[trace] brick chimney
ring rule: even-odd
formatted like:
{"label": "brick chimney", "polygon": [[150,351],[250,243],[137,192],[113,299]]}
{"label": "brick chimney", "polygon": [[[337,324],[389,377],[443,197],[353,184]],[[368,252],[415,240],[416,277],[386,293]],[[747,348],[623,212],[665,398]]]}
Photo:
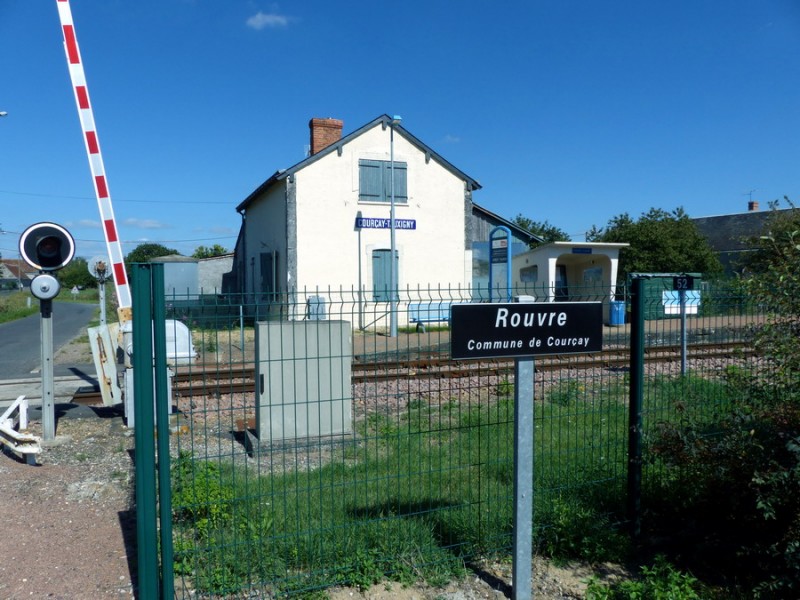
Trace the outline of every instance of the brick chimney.
{"label": "brick chimney", "polygon": [[331,118],[312,118],[309,123],[310,133],[310,154],[314,155],[328,146],[340,140],[343,127],[343,121]]}
{"label": "brick chimney", "polygon": [[757,201],[752,201],[752,200],[748,202],[748,211],[751,212],[758,211],[759,209],[759,202]]}

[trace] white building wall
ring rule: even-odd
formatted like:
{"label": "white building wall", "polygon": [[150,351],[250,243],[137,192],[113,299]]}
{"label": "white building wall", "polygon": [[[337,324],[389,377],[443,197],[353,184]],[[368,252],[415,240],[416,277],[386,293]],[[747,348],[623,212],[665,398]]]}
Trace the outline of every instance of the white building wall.
{"label": "white building wall", "polygon": [[[359,159],[390,160],[390,130],[377,125],[343,147],[341,156],[334,151],[296,173],[298,240],[298,289],[318,286],[322,289],[354,288],[358,283],[360,255],[362,286],[370,293],[372,288],[372,250],[390,248],[390,229],[355,229],[355,221],[358,214],[366,218],[390,218],[390,205],[383,202],[359,202]],[[399,256],[398,281],[401,289],[436,286],[465,287],[471,279],[471,256],[465,250],[464,182],[432,160],[426,162],[424,154],[396,132],[394,138],[394,160],[407,163],[407,182],[408,202],[395,204],[395,218],[416,220],[416,230],[396,230],[396,246]]]}

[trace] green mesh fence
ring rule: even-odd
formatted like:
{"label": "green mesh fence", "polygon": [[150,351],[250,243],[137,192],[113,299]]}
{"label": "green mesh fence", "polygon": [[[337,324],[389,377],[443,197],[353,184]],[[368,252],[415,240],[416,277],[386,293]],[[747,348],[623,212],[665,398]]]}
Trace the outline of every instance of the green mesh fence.
{"label": "green mesh fence", "polygon": [[[512,361],[453,362],[449,358],[449,305],[474,300],[471,290],[435,289],[398,292],[397,309],[355,291],[323,290],[274,294],[263,298],[215,295],[166,298],[167,328],[173,327],[175,356],[186,354],[183,325],[189,326],[194,356],[175,359],[172,371],[170,432],[171,492],[176,597],[243,597],[311,592],[337,585],[365,586],[383,579],[440,583],[458,576],[485,557],[509,556],[512,544],[514,371]],[[621,530],[626,520],[630,377],[630,309],[624,289],[612,300],[594,290],[571,289],[571,299],[604,302],[604,353],[539,357],[535,360],[534,507],[534,549],[545,554],[567,551],[591,559],[594,549],[573,532],[583,529]],[[757,368],[748,346],[749,332],[760,318],[738,294],[704,285],[697,304],[683,320],[660,290],[648,292],[645,328],[642,473],[644,483],[670,476],[657,451],[669,424],[689,418],[712,420],[732,400],[731,375]],[[546,292],[528,289],[512,293],[547,298]],[[398,336],[389,336],[391,318],[397,319]],[[682,323],[688,352],[682,357]]]}

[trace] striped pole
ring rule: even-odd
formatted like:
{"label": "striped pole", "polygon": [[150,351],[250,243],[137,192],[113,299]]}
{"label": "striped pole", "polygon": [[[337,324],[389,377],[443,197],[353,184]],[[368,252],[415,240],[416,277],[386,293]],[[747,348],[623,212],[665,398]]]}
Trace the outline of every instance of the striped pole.
{"label": "striped pole", "polygon": [[119,320],[121,325],[131,320],[132,302],[130,287],[125,268],[123,255],[115,220],[91,104],[72,17],[69,0],[56,0],[63,33],[67,60],[82,129],[97,200],[105,236],[106,246],[112,269],[119,307]]}

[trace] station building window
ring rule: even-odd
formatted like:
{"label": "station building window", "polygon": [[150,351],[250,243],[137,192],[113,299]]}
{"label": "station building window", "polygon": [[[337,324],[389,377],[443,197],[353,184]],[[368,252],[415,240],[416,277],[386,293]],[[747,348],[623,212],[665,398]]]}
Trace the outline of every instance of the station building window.
{"label": "station building window", "polygon": [[[386,302],[390,301],[391,295],[391,267],[390,263],[391,249],[377,249],[372,251],[372,270],[373,292],[373,300],[376,302]],[[399,273],[398,268],[399,264],[397,251],[395,251],[395,274]],[[395,300],[399,299],[397,293],[397,289],[394,289]],[[399,276],[395,280],[399,282]]]}
{"label": "station building window", "polygon": [[519,272],[520,278],[521,283],[538,283],[538,265],[533,265],[527,267],[521,268]]}
{"label": "station building window", "polygon": [[[391,161],[359,159],[359,201],[372,202],[384,202],[389,203],[391,199]],[[395,203],[408,203],[407,182],[407,162],[394,161],[394,193]]]}

